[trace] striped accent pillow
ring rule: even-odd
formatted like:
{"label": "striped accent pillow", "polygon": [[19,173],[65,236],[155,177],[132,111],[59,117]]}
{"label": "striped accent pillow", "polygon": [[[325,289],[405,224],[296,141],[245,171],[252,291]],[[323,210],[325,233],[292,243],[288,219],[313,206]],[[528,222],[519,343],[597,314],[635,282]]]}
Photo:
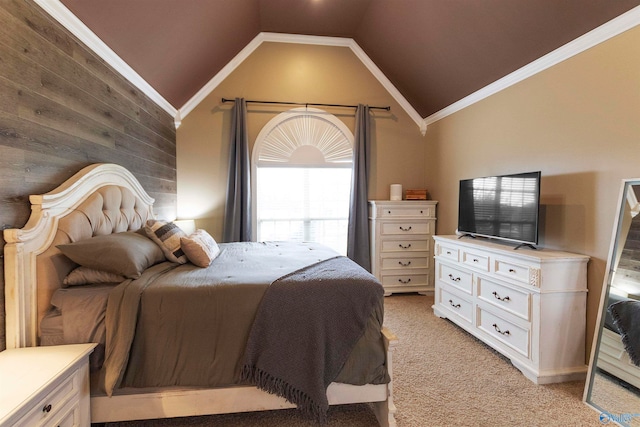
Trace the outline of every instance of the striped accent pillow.
{"label": "striped accent pillow", "polygon": [[183,237],[187,237],[185,232],[181,230],[175,223],[158,220],[148,220],[145,226],[145,232],[149,238],[155,242],[162,250],[167,260],[171,262],[182,264],[186,263],[188,259],[187,258],[181,247],[180,239]]}

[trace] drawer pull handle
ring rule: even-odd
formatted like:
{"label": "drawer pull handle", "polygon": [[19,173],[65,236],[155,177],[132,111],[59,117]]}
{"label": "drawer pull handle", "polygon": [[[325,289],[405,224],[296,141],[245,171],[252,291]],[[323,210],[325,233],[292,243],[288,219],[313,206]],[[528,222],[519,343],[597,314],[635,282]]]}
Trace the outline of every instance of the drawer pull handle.
{"label": "drawer pull handle", "polygon": [[400,244],[399,243],[399,247],[403,249],[406,249],[411,248],[411,244],[406,245]]}
{"label": "drawer pull handle", "polygon": [[461,305],[459,304],[454,304],[452,300],[450,298],[449,302],[451,306],[457,309],[461,307]]}
{"label": "drawer pull handle", "polygon": [[508,269],[509,273],[516,273],[516,270],[514,269],[509,269],[509,271]]}
{"label": "drawer pull handle", "polygon": [[43,407],[42,411],[45,413],[49,413],[52,409],[52,405],[51,404],[47,404],[47,405]]}
{"label": "drawer pull handle", "polygon": [[475,258],[472,260],[474,263],[478,263],[479,261],[479,260]]}
{"label": "drawer pull handle", "polygon": [[407,284],[411,282],[411,279],[410,278],[405,280],[401,279],[398,279],[398,283],[399,282],[403,284]]}
{"label": "drawer pull handle", "polygon": [[505,301],[505,302],[510,300],[510,296],[500,297],[500,295],[495,291],[492,293],[495,298],[501,301]]}
{"label": "drawer pull handle", "polygon": [[510,334],[509,330],[503,331],[494,323],[493,325],[492,325],[497,332],[503,335],[505,335],[509,336]]}
{"label": "drawer pull handle", "polygon": [[409,261],[405,263],[404,263],[401,261],[399,261],[398,264],[404,267],[406,267],[410,265],[411,263],[411,261]]}
{"label": "drawer pull handle", "polygon": [[462,279],[459,277],[455,277],[451,274],[449,274],[449,278],[453,281],[458,282]]}
{"label": "drawer pull handle", "polygon": [[452,254],[451,251],[447,251],[446,253],[447,255],[451,255]]}
{"label": "drawer pull handle", "polygon": [[401,226],[399,226],[399,229],[403,231],[409,231],[413,228],[410,226],[407,228],[405,228]]}
{"label": "drawer pull handle", "polygon": [[420,214],[423,214],[423,210],[420,210]]}
{"label": "drawer pull handle", "polygon": [[388,210],[388,214],[391,214],[391,210]]}

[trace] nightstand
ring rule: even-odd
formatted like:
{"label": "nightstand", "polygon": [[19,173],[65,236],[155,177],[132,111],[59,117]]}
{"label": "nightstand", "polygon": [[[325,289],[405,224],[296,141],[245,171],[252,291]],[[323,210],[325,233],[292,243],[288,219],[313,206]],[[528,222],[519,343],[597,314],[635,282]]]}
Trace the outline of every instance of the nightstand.
{"label": "nightstand", "polygon": [[0,352],[0,426],[72,426],[85,427],[90,425],[89,356],[96,344],[75,344],[71,345],[32,347],[11,349]]}

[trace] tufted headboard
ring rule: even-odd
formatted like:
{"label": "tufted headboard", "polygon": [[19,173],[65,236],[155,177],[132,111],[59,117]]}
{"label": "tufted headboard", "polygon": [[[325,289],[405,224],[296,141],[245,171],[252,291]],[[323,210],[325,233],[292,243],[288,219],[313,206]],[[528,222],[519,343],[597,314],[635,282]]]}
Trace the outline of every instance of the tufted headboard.
{"label": "tufted headboard", "polygon": [[48,309],[53,292],[60,287],[64,278],[76,265],[61,254],[56,245],[87,239],[93,236],[140,229],[148,219],[153,218],[153,199],[146,192],[137,180],[127,169],[115,164],[94,164],[83,169],[57,188],[46,194],[30,196],[32,212],[27,224],[21,229],[4,229],[5,247],[5,296],[7,348],[37,346],[38,324]]}

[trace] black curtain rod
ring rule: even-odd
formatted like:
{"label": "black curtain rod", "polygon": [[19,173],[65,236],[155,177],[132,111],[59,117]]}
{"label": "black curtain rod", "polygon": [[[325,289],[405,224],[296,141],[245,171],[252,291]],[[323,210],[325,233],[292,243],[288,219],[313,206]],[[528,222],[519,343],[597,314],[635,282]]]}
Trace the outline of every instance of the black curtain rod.
{"label": "black curtain rod", "polygon": [[[330,104],[318,103],[307,103],[289,102],[269,101],[248,100],[244,101],[248,103],[273,104],[291,105],[312,106],[337,107],[348,108],[357,108],[357,105]],[[388,111],[390,111],[390,106],[383,107],[375,106],[371,106],[370,109],[378,109]],[[234,99],[230,99],[222,98],[222,103],[230,102],[234,102]]]}

